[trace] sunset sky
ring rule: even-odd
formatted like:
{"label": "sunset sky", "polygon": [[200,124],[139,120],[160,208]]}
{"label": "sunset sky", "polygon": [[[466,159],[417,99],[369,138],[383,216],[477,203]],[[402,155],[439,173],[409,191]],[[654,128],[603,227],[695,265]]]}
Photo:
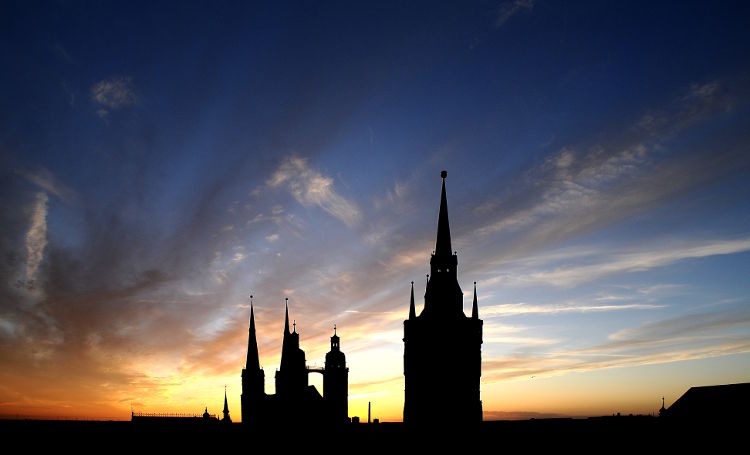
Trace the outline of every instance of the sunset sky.
{"label": "sunset sky", "polygon": [[[0,13],[0,416],[130,419],[130,409],[146,412],[219,412],[226,384],[232,419],[240,420],[241,371],[247,350],[249,295],[253,293],[260,354],[270,394],[280,354],[285,296],[310,365],[322,366],[335,323],[349,366],[349,415],[366,416],[369,400],[376,418],[400,421],[403,403],[403,321],[408,315],[410,281],[421,298],[435,240],[441,170],[445,169],[449,214],[467,312],[475,280],[484,327],[482,394],[485,419],[649,413],[673,402],[692,385],[750,382],[750,2],[600,2],[512,0],[437,2],[67,2],[3,1]],[[453,361],[447,357],[435,370],[435,382]],[[310,376],[321,392],[322,378]]]}

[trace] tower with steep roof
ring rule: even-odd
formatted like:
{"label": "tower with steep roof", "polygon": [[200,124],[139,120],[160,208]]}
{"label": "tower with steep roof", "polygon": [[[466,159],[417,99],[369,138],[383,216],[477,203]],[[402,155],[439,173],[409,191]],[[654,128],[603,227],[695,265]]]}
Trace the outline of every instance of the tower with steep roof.
{"label": "tower with steep roof", "polygon": [[228,424],[232,423],[229,413],[227,397],[226,390],[226,385],[225,387],[225,392],[223,412],[223,417],[221,420],[222,423]]}
{"label": "tower with steep roof", "polygon": [[480,394],[482,328],[483,321],[479,318],[475,284],[471,318],[463,312],[463,293],[457,279],[457,254],[452,250],[445,182],[448,173],[444,170],[441,174],[442,181],[441,198],[438,219],[436,246],[430,261],[430,270],[424,296],[424,305],[420,314],[416,315],[412,283],[409,317],[404,322],[404,369],[405,383],[404,422],[408,425],[419,426],[437,423],[438,420],[461,424],[469,424],[482,422],[482,406]]}
{"label": "tower with steep roof", "polygon": [[253,306],[252,301],[252,296],[250,296],[251,302],[251,307],[246,365],[242,372],[241,415],[243,423],[257,423],[258,418],[262,413],[263,408],[266,396],[264,388],[264,382],[265,378],[264,371],[260,365]]}
{"label": "tower with steep roof", "polygon": [[286,298],[285,313],[285,321],[282,348],[280,367],[275,376],[276,386],[276,394],[289,398],[303,396],[306,392],[308,381],[307,371],[305,357],[305,353],[299,346],[299,335],[296,330],[296,320],[293,325],[294,329],[290,332],[288,300]]}
{"label": "tower with steep roof", "polygon": [[325,357],[325,366],[323,376],[323,396],[330,416],[333,422],[343,423],[348,421],[348,373],[349,369],[346,365],[346,358],[340,347],[340,338],[336,332],[336,327],[334,324],[334,333],[331,339],[331,348]]}

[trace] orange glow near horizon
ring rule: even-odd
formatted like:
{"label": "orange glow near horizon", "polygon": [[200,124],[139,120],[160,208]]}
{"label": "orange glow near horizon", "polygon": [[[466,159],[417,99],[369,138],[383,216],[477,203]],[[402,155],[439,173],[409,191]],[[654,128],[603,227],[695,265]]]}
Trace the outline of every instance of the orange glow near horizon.
{"label": "orange glow near horizon", "polygon": [[[582,417],[615,414],[649,414],[658,411],[661,393],[666,397],[667,407],[692,386],[712,384],[711,374],[703,375],[699,384],[680,376],[690,365],[671,364],[666,366],[643,366],[630,369],[611,369],[482,383],[482,396],[486,420],[560,416]],[[211,414],[220,414],[223,404],[223,387],[226,383],[230,414],[235,422],[240,422],[240,384],[238,372],[216,375],[197,375],[189,376],[169,375],[163,370],[154,369],[139,383],[132,383],[127,390],[110,389],[106,383],[92,388],[65,382],[43,386],[33,381],[20,384],[2,383],[5,391],[15,388],[18,394],[29,393],[39,398],[32,400],[4,400],[0,413],[5,418],[129,420],[131,403],[135,412],[201,414],[206,407]],[[372,416],[383,421],[400,421],[403,403],[403,376],[395,376],[379,381],[361,382],[361,374],[352,374],[349,391],[349,414],[366,421],[368,403],[372,402]],[[273,393],[273,369],[266,367],[266,393]],[[740,368],[735,368],[728,382],[743,382],[746,378]],[[717,359],[697,361],[704,370]],[[740,364],[748,359],[745,353],[735,363]],[[731,359],[724,359],[720,364],[733,363]],[[355,360],[349,367],[360,365]],[[102,396],[103,390],[110,396]]]}

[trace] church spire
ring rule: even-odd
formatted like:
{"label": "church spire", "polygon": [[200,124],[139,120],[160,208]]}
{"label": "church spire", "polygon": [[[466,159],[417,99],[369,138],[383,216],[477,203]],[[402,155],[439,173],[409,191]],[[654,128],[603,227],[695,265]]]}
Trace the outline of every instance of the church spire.
{"label": "church spire", "polygon": [[416,317],[415,309],[414,292],[414,283],[412,280],[411,285],[411,293],[410,304],[409,315],[409,319],[415,319]]}
{"label": "church spire", "polygon": [[250,369],[254,371],[260,369],[259,356],[254,318],[254,313],[252,301],[252,295],[250,296],[251,302],[251,310],[250,321],[247,356],[246,363],[246,369]]}
{"label": "church spire", "polygon": [[436,247],[435,250],[435,256],[448,256],[452,255],[452,251],[450,230],[448,216],[447,202],[445,184],[445,180],[447,176],[447,171],[441,171],[442,185],[441,200],[439,212]]}
{"label": "church spire", "polygon": [[289,323],[288,304],[288,298],[285,298],[285,323],[284,330],[285,336],[287,333],[291,333],[289,329]]}
{"label": "church spire", "polygon": [[226,384],[225,387],[225,395],[223,413],[223,417],[222,422],[225,423],[231,423],[231,419],[229,415],[226,390]]}
{"label": "church spire", "polygon": [[477,293],[476,282],[474,282],[474,293],[472,311],[472,319],[477,319],[479,318],[478,314],[478,310]]}

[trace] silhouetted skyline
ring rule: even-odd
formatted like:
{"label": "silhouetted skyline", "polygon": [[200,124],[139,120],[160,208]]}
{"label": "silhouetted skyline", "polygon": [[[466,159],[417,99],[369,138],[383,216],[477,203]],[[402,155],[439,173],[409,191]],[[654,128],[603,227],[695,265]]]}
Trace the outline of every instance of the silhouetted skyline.
{"label": "silhouetted skyline", "polygon": [[[337,334],[335,324],[330,341],[330,350],[327,354],[324,367],[308,367],[304,351],[300,346],[300,335],[297,331],[295,320],[290,331],[288,299],[285,299],[285,314],[282,347],[281,362],[275,374],[275,394],[268,394],[265,390],[265,370],[259,366],[259,357],[253,307],[251,302],[247,355],[247,362],[241,373],[242,385],[241,405],[242,421],[248,430],[262,433],[264,428],[283,428],[297,422],[313,422],[331,427],[349,422],[348,407],[348,370],[345,354],[341,351],[340,338]],[[324,387],[320,390],[309,384],[309,375],[322,374]]]}
{"label": "silhouetted skyline", "polygon": [[[381,422],[403,418],[403,324],[412,280],[417,315],[435,241],[436,179],[442,169],[450,171],[451,248],[459,253],[462,312],[470,316],[475,280],[483,326],[481,397],[484,416],[649,414],[674,401],[692,386],[749,382],[750,361],[750,136],[747,131],[750,88],[749,2],[579,2],[488,0],[465,2],[104,2],[0,2],[0,330],[0,415],[129,418],[131,405],[138,412],[222,413],[224,385],[232,421],[240,422],[241,368],[245,365],[251,293],[267,394],[276,394],[273,371],[281,362],[284,296],[304,331],[302,343],[308,366],[323,368],[335,322],[348,359],[349,416],[366,416],[368,402]],[[312,375],[309,383],[323,390],[321,375]]]}

